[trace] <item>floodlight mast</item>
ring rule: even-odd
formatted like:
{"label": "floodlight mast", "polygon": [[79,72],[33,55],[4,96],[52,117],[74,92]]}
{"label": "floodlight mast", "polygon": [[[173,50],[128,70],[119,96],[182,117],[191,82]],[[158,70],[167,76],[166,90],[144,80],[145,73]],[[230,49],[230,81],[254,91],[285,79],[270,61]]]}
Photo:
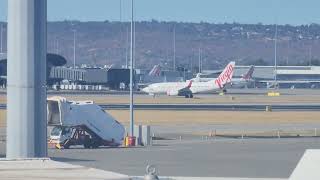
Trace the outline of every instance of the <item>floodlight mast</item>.
{"label": "floodlight mast", "polygon": [[134,117],[133,100],[133,79],[134,73],[133,75],[133,70],[134,64],[133,66],[134,58],[133,60],[134,54],[133,55],[134,51],[133,40],[134,33],[133,35],[134,15],[134,2],[135,1],[131,0],[131,34],[130,51],[130,136],[133,137],[134,135]]}

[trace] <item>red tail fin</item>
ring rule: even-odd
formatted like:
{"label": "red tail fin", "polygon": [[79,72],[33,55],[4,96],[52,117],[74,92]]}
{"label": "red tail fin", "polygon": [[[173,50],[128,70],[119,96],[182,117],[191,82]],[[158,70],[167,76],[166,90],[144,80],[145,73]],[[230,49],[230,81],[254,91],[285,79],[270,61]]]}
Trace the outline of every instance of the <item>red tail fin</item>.
{"label": "red tail fin", "polygon": [[161,69],[160,65],[155,65],[149,73],[149,76],[160,76],[161,70]]}
{"label": "red tail fin", "polygon": [[251,66],[250,67],[246,74],[245,74],[241,77],[245,80],[249,80],[252,79],[252,75],[254,71],[254,66],[253,65]]}
{"label": "red tail fin", "polygon": [[234,73],[235,63],[233,60],[232,62],[230,62],[218,77],[214,82],[215,84],[221,88],[223,88],[225,84],[230,83],[232,79]]}

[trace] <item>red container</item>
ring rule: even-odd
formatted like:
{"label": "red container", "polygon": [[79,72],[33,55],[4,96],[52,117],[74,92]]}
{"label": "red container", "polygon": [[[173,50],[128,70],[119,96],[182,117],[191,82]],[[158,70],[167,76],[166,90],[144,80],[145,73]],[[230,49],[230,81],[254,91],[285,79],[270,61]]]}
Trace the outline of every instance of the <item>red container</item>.
{"label": "red container", "polygon": [[133,137],[129,136],[128,139],[128,146],[135,146],[136,142],[136,137],[132,136]]}

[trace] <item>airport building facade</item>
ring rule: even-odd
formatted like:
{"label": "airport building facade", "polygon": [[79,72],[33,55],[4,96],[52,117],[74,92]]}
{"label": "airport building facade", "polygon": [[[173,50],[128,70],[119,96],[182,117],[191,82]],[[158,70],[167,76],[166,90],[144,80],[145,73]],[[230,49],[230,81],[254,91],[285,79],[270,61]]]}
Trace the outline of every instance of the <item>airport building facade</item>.
{"label": "airport building facade", "polygon": [[[107,87],[111,89],[124,89],[129,86],[130,80],[130,69],[122,69],[90,68],[76,68],[76,69],[64,67],[52,67],[49,77],[50,81],[50,85],[57,87],[57,85],[61,87],[67,87],[62,85],[84,85],[84,87],[88,86],[92,87],[94,86]],[[71,86],[69,87],[75,87]],[[78,86],[76,87],[82,87]]]}
{"label": "airport building facade", "polygon": [[[278,67],[272,66],[256,66],[253,74],[253,78],[255,81],[255,86],[260,87],[268,87],[270,83],[276,79],[278,84],[279,84],[280,88],[320,88],[320,66],[276,66]],[[236,66],[234,77],[240,77],[247,72],[250,66]],[[212,70],[208,70],[203,72],[211,77],[215,77],[222,71]]]}
{"label": "airport building facade", "polygon": [[[117,90],[122,89],[126,89],[129,87],[130,79],[130,70],[121,68],[70,68],[65,66],[66,60],[61,56],[52,54],[48,54],[47,59],[48,59],[47,80],[48,87],[53,87],[58,90],[61,87],[69,87],[66,89],[75,89],[75,84],[78,86],[76,89],[91,89],[87,86],[99,86],[101,90],[104,88]],[[277,82],[279,83],[280,88],[320,88],[320,66],[277,66],[276,68],[273,66],[256,66],[253,75],[254,83],[252,87],[269,87],[270,82],[274,81],[276,75]],[[186,72],[163,70],[161,72],[158,76],[152,77],[148,75],[150,70],[136,69],[134,79],[135,85],[142,84],[147,84],[161,82],[169,82],[184,81],[192,78],[195,76],[190,72]],[[7,65],[5,54],[1,54],[0,67],[0,87],[6,87],[6,77],[7,73],[6,69]],[[240,77],[247,72],[250,66],[236,66],[234,77]],[[221,70],[203,70],[201,74],[205,74],[205,77],[217,77],[221,72]]]}
{"label": "airport building facade", "polygon": [[[269,84],[275,80],[275,75],[280,88],[320,88],[320,66],[279,66],[276,68],[273,66],[256,66],[253,75],[254,83],[251,87],[257,87],[264,88],[269,87]],[[109,87],[111,89],[124,89],[129,86],[130,76],[129,69],[115,69],[93,68],[75,69],[63,67],[53,67],[50,73],[50,79],[54,81],[50,84],[61,84],[65,80],[72,84],[87,85],[101,85],[105,87]],[[135,75],[135,83],[144,83],[171,82],[182,81],[192,78],[192,73],[188,72],[183,73],[176,71],[162,71],[158,77],[152,77],[148,76],[149,70],[143,70],[137,69]],[[236,66],[234,77],[240,77],[247,72],[250,66]],[[208,75],[205,77],[217,77],[221,72],[221,70],[204,70],[203,73]]]}

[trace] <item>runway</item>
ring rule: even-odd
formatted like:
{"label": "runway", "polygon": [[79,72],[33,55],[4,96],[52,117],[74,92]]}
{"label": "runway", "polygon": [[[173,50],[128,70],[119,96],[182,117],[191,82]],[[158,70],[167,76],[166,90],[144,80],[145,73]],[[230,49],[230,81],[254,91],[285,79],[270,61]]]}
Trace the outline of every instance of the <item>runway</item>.
{"label": "runway", "polygon": [[[140,110],[200,110],[233,111],[266,111],[266,107],[269,106],[272,108],[272,111],[319,111],[320,109],[320,104],[138,104],[134,105],[135,109]],[[103,109],[110,110],[124,110],[129,108],[129,104],[99,104]]]}
{"label": "runway", "polygon": [[[228,89],[227,94],[232,95],[265,95],[269,92],[275,91],[281,93],[281,95],[320,95],[320,93],[319,89],[279,89],[275,90],[262,88],[256,89],[251,88],[249,89]],[[129,91],[107,90],[94,91],[82,90],[48,90],[47,93],[49,95],[129,95]],[[199,96],[214,95],[218,95],[218,93],[200,93],[202,94],[197,94],[194,96]],[[140,91],[134,91],[134,94],[139,96],[140,95],[148,95],[144,92]],[[6,89],[0,89],[0,95],[6,95]]]}
{"label": "runway", "polygon": [[[267,106],[271,107],[271,111],[320,111],[320,104],[135,104],[134,107],[137,110],[199,110],[226,111],[266,111]],[[129,109],[129,104],[97,104],[106,110],[124,110]],[[6,104],[0,104],[0,109],[6,109]]]}

